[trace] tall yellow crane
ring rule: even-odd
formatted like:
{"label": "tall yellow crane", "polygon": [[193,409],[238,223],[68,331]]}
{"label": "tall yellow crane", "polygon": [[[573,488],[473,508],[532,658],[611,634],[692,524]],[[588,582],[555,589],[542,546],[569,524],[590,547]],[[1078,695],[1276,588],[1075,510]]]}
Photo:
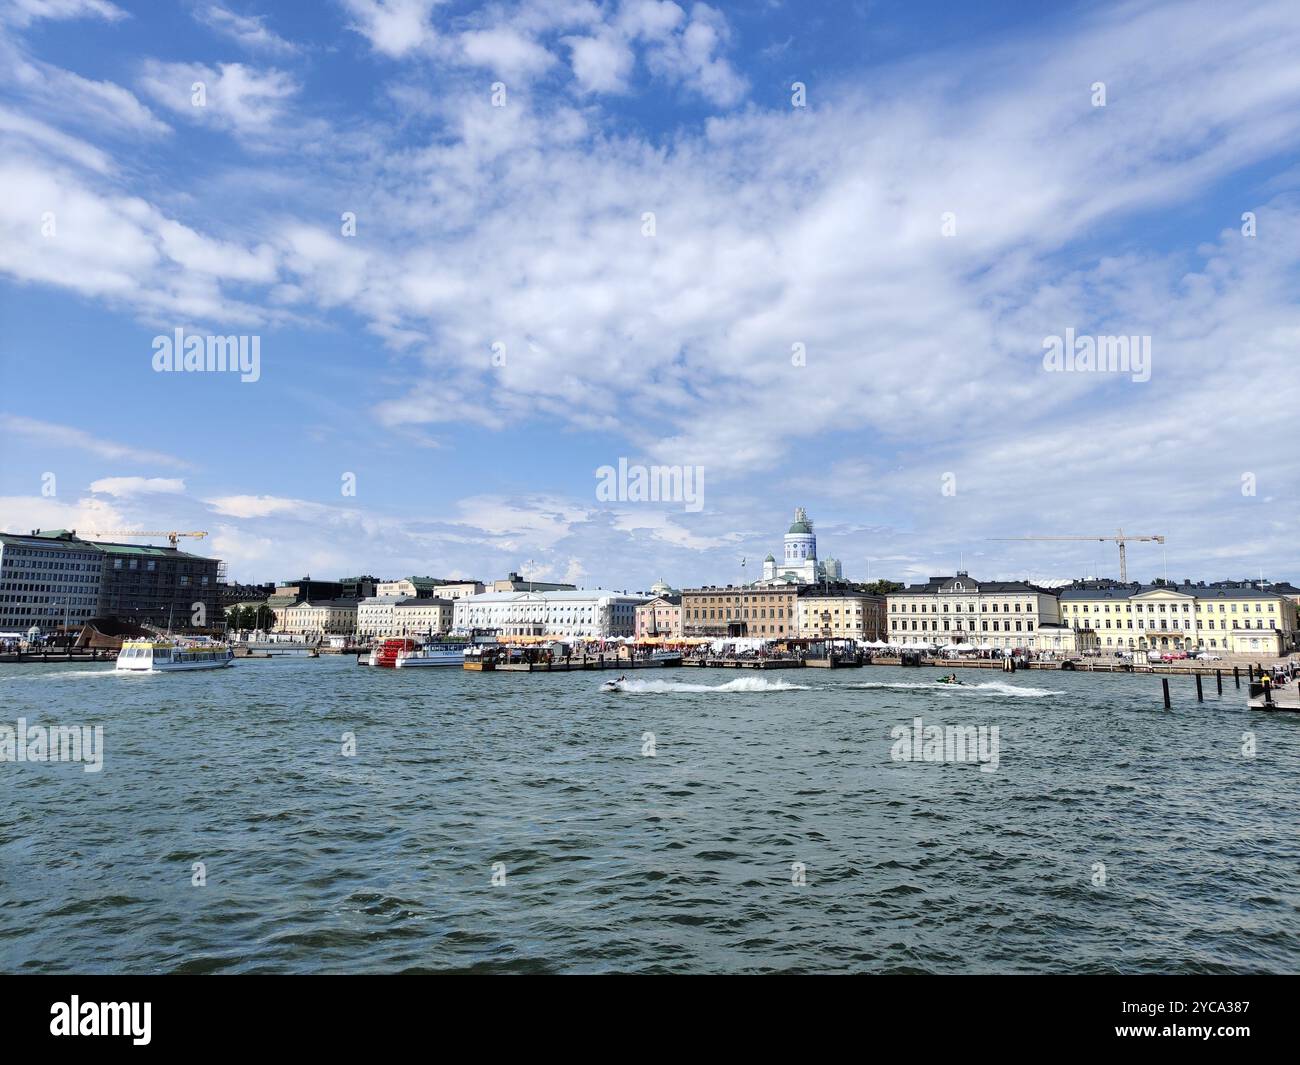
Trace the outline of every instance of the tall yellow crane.
{"label": "tall yellow crane", "polygon": [[1126,535],[1121,528],[1116,536],[1032,536],[1009,538],[989,538],[998,542],[1016,541],[1081,541],[1116,542],[1119,548],[1120,578],[1122,582],[1127,583],[1126,542],[1156,542],[1162,544],[1166,543],[1166,537],[1162,535],[1144,536]]}
{"label": "tall yellow crane", "polygon": [[164,536],[168,537],[171,547],[176,548],[179,537],[189,537],[197,539],[202,539],[208,535],[207,531],[119,531],[99,531],[91,533],[92,536],[100,536],[147,537]]}

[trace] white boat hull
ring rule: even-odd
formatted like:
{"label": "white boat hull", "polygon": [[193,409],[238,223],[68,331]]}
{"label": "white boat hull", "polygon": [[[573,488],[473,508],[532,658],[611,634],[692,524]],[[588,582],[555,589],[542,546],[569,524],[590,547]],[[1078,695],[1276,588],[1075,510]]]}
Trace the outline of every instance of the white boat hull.
{"label": "white boat hull", "polygon": [[233,658],[224,661],[220,661],[150,665],[146,663],[134,664],[120,664],[116,666],[116,672],[156,673],[216,669],[224,668],[234,665]]}

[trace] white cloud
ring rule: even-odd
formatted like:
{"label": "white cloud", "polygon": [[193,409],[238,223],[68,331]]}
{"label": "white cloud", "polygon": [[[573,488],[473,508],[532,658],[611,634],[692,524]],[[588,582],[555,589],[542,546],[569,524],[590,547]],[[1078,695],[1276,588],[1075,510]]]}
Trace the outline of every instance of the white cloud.
{"label": "white cloud", "polygon": [[554,63],[554,57],[543,47],[525,35],[507,26],[489,29],[468,31],[460,35],[458,39],[466,60],[472,65],[488,68],[501,77],[512,77],[530,79],[542,73]]}
{"label": "white cloud", "polygon": [[179,478],[151,478],[135,476],[103,477],[91,483],[89,490],[93,493],[110,495],[121,498],[131,498],[142,495],[153,494],[183,494],[186,489],[184,480]]}
{"label": "white cloud", "polygon": [[573,73],[582,89],[589,92],[618,93],[627,91],[629,78],[634,64],[634,54],[625,41],[612,34],[593,37],[568,37],[564,39],[570,48]]}
{"label": "white cloud", "polygon": [[114,22],[128,16],[123,10],[107,0],[0,0],[0,23],[8,23],[22,27],[40,20],[63,20],[92,17]]}
{"label": "white cloud", "polygon": [[397,58],[424,47],[437,38],[430,21],[431,11],[441,0],[343,0],[344,6],[356,20],[351,28],[366,37],[374,50],[390,57]]}
{"label": "white cloud", "polygon": [[[220,63],[215,68],[200,64],[148,60],[142,65],[140,88],[162,106],[192,121],[211,124],[241,136],[259,137],[270,134],[286,118],[288,102],[297,95],[299,87],[290,74],[274,69],[258,70],[240,63]],[[204,102],[201,106],[195,103],[195,84],[202,84]]]}
{"label": "white cloud", "polygon": [[75,427],[42,421],[24,416],[0,413],[0,432],[9,433],[36,443],[49,450],[61,448],[86,451],[106,459],[179,468],[186,468],[189,464],[172,455],[100,438]]}
{"label": "white cloud", "polygon": [[254,51],[261,51],[278,54],[293,54],[299,50],[297,46],[269,29],[265,24],[265,16],[246,16],[233,12],[218,4],[204,4],[194,10],[194,17],[204,25]]}

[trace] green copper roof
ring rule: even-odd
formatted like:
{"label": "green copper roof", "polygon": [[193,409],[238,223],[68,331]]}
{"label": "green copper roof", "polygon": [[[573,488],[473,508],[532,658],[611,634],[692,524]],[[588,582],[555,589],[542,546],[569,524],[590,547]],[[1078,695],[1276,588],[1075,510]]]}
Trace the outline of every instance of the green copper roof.
{"label": "green copper roof", "polygon": [[805,521],[796,521],[789,527],[788,534],[811,534],[812,530]]}

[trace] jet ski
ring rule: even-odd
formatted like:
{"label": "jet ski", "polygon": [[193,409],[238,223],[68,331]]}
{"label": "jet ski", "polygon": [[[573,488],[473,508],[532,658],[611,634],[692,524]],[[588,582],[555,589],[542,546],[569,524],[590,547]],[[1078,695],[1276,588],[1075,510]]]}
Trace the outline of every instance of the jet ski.
{"label": "jet ski", "polygon": [[603,683],[600,690],[605,693],[616,693],[624,690],[623,685],[626,678],[622,676],[616,680],[611,680]]}
{"label": "jet ski", "polygon": [[937,682],[943,684],[959,685],[960,687],[964,683],[954,675],[950,675],[948,676],[939,678]]}

